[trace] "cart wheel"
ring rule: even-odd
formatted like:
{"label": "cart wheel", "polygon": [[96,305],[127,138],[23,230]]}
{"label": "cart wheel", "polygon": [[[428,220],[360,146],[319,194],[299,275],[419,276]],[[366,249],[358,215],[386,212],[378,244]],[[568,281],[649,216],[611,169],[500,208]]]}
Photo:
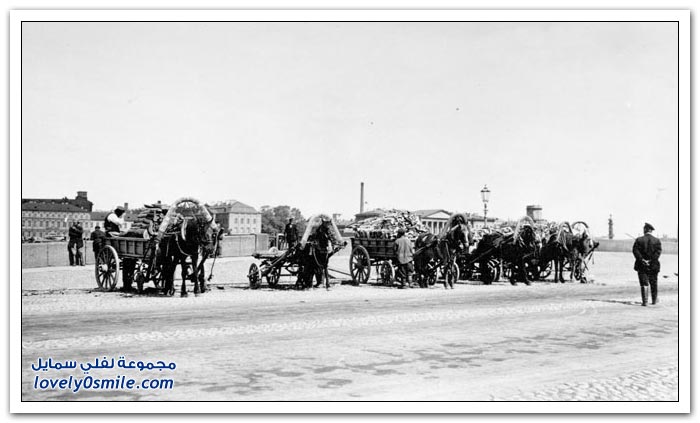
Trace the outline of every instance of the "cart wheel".
{"label": "cart wheel", "polygon": [[582,277],[582,271],[581,273],[582,264],[580,259],[576,259],[573,264],[572,275],[574,280],[579,281],[581,281]]}
{"label": "cart wheel", "polygon": [[248,277],[249,281],[249,285],[251,289],[259,289],[261,285],[262,276],[260,270],[257,265],[254,263],[250,265],[249,270]]}
{"label": "cart wheel", "polygon": [[427,284],[426,287],[435,285],[437,281],[437,271],[438,270],[434,269],[426,276],[426,280]]}
{"label": "cart wheel", "polygon": [[100,251],[97,258],[95,266],[95,274],[98,287],[105,290],[113,291],[117,285],[120,271],[120,262],[116,250],[111,246],[105,246]]}
{"label": "cart wheel", "polygon": [[544,280],[551,275],[552,271],[552,261],[549,261],[544,268],[540,270],[539,275],[539,280]]}
{"label": "cart wheel", "polygon": [[452,261],[452,262],[449,266],[446,272],[446,283],[451,287],[449,288],[453,288],[455,283],[459,280],[460,274],[459,268],[455,261]]}
{"label": "cart wheel", "polygon": [[266,277],[267,282],[268,286],[272,288],[276,287],[279,281],[281,272],[280,268],[276,267],[272,268]]}
{"label": "cart wheel", "polygon": [[135,267],[134,277],[134,281],[135,281],[137,285],[138,293],[142,293],[143,289],[143,285],[149,281],[149,278],[154,278],[155,272],[151,272],[147,263],[143,261],[139,261]]}
{"label": "cart wheel", "polygon": [[371,265],[369,253],[367,251],[364,247],[357,245],[352,251],[350,258],[350,263],[349,265],[353,283],[357,285],[361,283],[367,283],[370,277],[371,269]]}
{"label": "cart wheel", "polygon": [[380,279],[383,284],[391,286],[394,282],[395,274],[394,269],[390,261],[382,261],[380,268]]}

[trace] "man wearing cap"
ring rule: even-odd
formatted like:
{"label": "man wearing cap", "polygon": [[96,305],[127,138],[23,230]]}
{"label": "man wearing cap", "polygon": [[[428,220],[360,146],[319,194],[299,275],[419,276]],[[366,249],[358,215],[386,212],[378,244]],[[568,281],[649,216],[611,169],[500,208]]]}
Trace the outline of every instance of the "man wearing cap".
{"label": "man wearing cap", "polygon": [[399,228],[397,232],[397,238],[395,242],[395,251],[398,263],[399,263],[398,272],[402,279],[401,282],[402,288],[406,282],[409,288],[411,286],[413,269],[413,256],[414,252],[412,244],[405,236],[405,231],[403,228]]}
{"label": "man wearing cap", "polygon": [[122,227],[126,226],[123,216],[126,210],[121,206],[117,206],[114,211],[107,216],[104,221],[105,232],[108,237],[114,236],[118,236],[121,231]]}
{"label": "man wearing cap", "polygon": [[90,239],[93,243],[92,247],[95,257],[95,261],[97,261],[97,256],[99,252],[104,244],[105,233],[101,229],[99,225],[96,225],[94,231],[90,234]]}
{"label": "man wearing cap", "polygon": [[651,299],[652,305],[657,304],[658,300],[657,293],[657,279],[660,268],[659,258],[662,251],[661,242],[650,233],[655,230],[651,224],[645,222],[644,229],[644,236],[638,237],[635,241],[633,248],[633,252],[635,259],[634,270],[637,271],[641,290],[642,302],[642,306],[647,306],[649,294],[649,288],[651,288]]}

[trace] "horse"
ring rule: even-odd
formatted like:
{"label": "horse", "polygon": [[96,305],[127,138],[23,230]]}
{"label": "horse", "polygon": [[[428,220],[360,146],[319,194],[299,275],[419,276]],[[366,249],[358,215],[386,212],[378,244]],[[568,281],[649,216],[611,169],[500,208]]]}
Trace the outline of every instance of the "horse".
{"label": "horse", "polygon": [[[174,292],[174,273],[178,263],[181,267],[181,272],[183,280],[181,288],[181,297],[187,297],[186,283],[187,279],[191,279],[194,286],[195,297],[207,291],[204,275],[204,261],[216,252],[217,244],[223,232],[212,224],[213,218],[207,219],[200,216],[186,218],[179,226],[179,230],[169,232],[159,243],[160,258],[162,265],[162,274],[164,282],[164,293],[171,296]],[[191,263],[186,262],[189,257]]]}
{"label": "horse", "polygon": [[572,277],[583,283],[587,283],[587,269],[586,260],[599,245],[599,242],[592,239],[589,235],[587,230],[573,235],[572,244],[572,252],[571,256],[573,257],[572,266]]}
{"label": "horse", "polygon": [[426,288],[433,281],[437,278],[437,269],[441,268],[445,276],[444,281],[444,286],[447,290],[448,286],[454,290],[453,279],[448,276],[449,267],[453,265],[455,259],[458,251],[466,250],[468,246],[473,242],[473,237],[468,225],[463,220],[459,220],[449,227],[446,232],[438,236],[430,233],[419,235],[415,242],[414,265],[418,283],[421,288]]}
{"label": "horse", "polygon": [[507,235],[497,232],[484,233],[474,249],[469,255],[472,261],[478,261],[479,265],[479,272],[482,283],[486,284],[490,284],[494,281],[498,280],[499,272],[497,268],[491,270],[489,267],[490,262],[494,261],[498,262],[501,258],[500,249],[501,245],[505,240]]}
{"label": "horse", "polygon": [[523,281],[526,285],[530,285],[530,283],[533,278],[529,273],[533,259],[535,259],[538,252],[538,246],[536,233],[533,227],[529,225],[523,225],[521,229],[512,235],[506,236],[500,246],[499,251],[501,259],[510,269],[510,283],[515,286],[519,280]]}
{"label": "horse", "polygon": [[554,261],[554,282],[565,283],[563,272],[566,263],[572,264],[578,254],[574,244],[574,236],[571,230],[571,225],[567,222],[563,222],[551,230],[548,238],[541,248],[540,257],[541,266]]}
{"label": "horse", "polygon": [[299,252],[300,264],[299,277],[297,281],[297,289],[307,289],[311,288],[314,277],[316,278],[316,283],[313,287],[317,289],[323,282],[326,290],[330,289],[328,270],[328,264],[330,257],[333,253],[331,230],[331,221],[324,219],[315,231],[309,235],[305,245],[301,247]]}

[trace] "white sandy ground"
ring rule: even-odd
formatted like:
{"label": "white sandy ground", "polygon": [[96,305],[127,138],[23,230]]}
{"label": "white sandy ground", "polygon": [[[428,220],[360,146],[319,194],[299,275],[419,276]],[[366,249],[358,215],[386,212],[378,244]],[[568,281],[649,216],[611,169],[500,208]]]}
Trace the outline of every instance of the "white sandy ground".
{"label": "white sandy ground", "polygon": [[[92,268],[27,269],[22,271],[22,363],[24,400],[400,400],[655,400],[672,401],[678,399],[678,256],[662,255],[659,306],[639,307],[640,296],[630,253],[596,253],[592,284],[539,282],[529,286],[501,282],[487,287],[471,281],[458,284],[454,290],[444,290],[440,284],[430,289],[395,289],[372,284],[356,287],[343,283],[347,278],[338,273],[331,290],[247,289],[246,272],[253,258],[217,260],[211,292],[200,296],[176,297],[139,296],[97,291]],[[177,369],[167,375],[176,382],[172,391],[87,391],[35,390],[32,386],[37,373],[30,368],[39,357],[83,361],[123,355],[135,360],[177,362]],[[149,371],[93,370],[93,377],[114,377],[127,372],[138,380]],[[347,272],[347,255],[334,257],[330,266]],[[54,371],[50,376],[82,376],[82,371]],[[150,377],[163,377],[163,372],[151,371]]]}

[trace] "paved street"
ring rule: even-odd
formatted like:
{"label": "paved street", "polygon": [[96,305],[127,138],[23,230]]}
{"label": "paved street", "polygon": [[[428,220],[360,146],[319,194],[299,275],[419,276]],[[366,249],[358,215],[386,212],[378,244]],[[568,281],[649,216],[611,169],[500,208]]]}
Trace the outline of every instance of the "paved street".
{"label": "paved street", "polygon": [[[228,259],[216,264],[214,289],[206,295],[166,298],[94,291],[90,268],[76,268],[23,271],[22,322],[23,400],[377,400],[416,400],[675,401],[678,397],[678,307],[679,289],[677,256],[662,256],[659,305],[640,308],[639,293],[629,254],[597,253],[592,284],[539,282],[530,286],[499,283],[489,286],[462,282],[454,290],[389,288],[376,285],[350,286],[337,278],[331,290],[298,291],[286,289],[252,291],[245,288],[245,271],[253,259]],[[34,390],[35,377],[85,376],[80,369],[34,372],[30,367],[39,357],[84,362],[107,356],[155,362],[159,360],[178,364],[167,376],[175,381],[172,390],[83,390],[76,394],[65,390]],[[114,378],[119,375],[163,377],[167,372],[151,370],[92,369],[92,377]],[[347,256],[335,257],[332,266],[347,270]]]}

